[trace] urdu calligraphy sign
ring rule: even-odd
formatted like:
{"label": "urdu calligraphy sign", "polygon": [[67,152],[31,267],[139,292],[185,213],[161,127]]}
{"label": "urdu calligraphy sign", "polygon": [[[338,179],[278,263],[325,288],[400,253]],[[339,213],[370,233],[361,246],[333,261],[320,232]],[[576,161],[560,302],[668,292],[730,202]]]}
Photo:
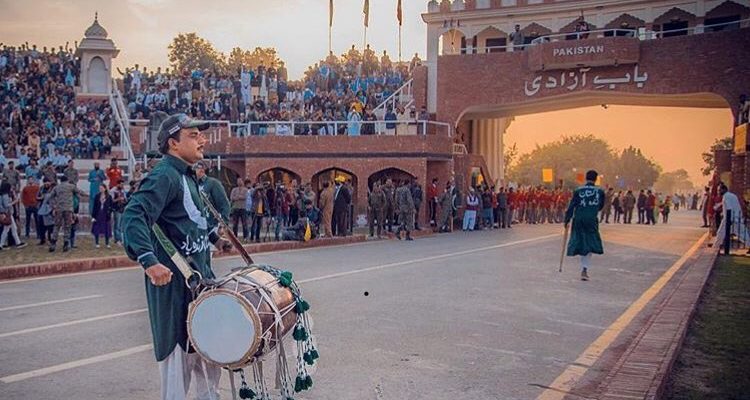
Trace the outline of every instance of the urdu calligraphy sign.
{"label": "urdu calligraphy sign", "polygon": [[625,37],[606,37],[599,38],[576,40],[565,40],[543,43],[527,48],[529,69],[534,71],[592,67],[599,66],[610,66],[639,63],[640,43],[638,39]]}
{"label": "urdu calligraphy sign", "polygon": [[636,63],[632,73],[628,72],[621,76],[608,76],[608,74],[591,74],[592,68],[582,68],[571,71],[566,71],[544,72],[536,76],[533,80],[524,82],[524,91],[526,96],[530,97],[535,95],[543,89],[547,90],[551,90],[563,88],[569,91],[588,88],[593,90],[606,89],[613,90],[620,85],[628,85],[634,83],[637,88],[643,88],[648,79],[648,72],[640,73],[638,65]]}

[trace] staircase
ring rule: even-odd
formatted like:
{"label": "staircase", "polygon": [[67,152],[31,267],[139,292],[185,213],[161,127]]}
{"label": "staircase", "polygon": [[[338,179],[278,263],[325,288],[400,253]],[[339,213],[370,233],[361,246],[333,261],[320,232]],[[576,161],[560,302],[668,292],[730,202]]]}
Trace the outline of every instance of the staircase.
{"label": "staircase", "polygon": [[378,116],[378,110],[382,110],[383,115],[390,108],[395,110],[397,106],[402,106],[407,112],[411,108],[414,102],[413,89],[412,91],[413,78],[411,78],[373,110]]}
{"label": "staircase", "polygon": [[113,79],[112,90],[109,96],[110,105],[113,112],[113,116],[120,130],[120,141],[119,150],[127,163],[127,173],[134,170],[136,160],[130,140],[130,136],[129,131],[130,123],[127,109],[122,96],[117,86],[117,82]]}

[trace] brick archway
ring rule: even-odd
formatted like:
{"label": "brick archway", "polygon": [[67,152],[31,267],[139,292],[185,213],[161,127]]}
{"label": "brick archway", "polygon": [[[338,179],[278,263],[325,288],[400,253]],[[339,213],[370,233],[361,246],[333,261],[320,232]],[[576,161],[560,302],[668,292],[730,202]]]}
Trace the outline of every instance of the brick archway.
{"label": "brick archway", "polygon": [[[729,107],[736,114],[739,104],[740,95],[750,93],[750,52],[737,50],[750,48],[750,28],[702,35],[693,35],[643,41],[633,38],[612,37],[576,42],[602,45],[612,47],[615,53],[633,45],[638,53],[637,64],[601,66],[544,71],[535,71],[530,67],[533,47],[524,52],[438,57],[437,97],[441,100],[437,105],[437,119],[457,126],[464,117],[487,118],[518,115],[518,110],[528,113],[543,111],[547,107],[564,104],[569,108],[595,104],[663,105],[709,107]],[[628,84],[593,85],[594,77],[627,77]],[[560,82],[564,72],[567,84],[549,88],[544,85],[548,82]],[[540,89],[532,94],[527,90],[536,79]],[[571,73],[579,79],[579,86],[572,89]],[[586,70],[586,85],[582,81],[582,70]],[[639,76],[639,85],[633,80]],[[556,46],[552,43],[539,46]]]}

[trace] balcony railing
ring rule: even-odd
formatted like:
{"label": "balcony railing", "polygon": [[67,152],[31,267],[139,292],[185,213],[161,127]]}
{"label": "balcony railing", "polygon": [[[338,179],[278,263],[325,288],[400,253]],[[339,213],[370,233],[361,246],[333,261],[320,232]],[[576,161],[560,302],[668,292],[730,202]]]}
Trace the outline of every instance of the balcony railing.
{"label": "balcony railing", "polygon": [[645,28],[631,29],[616,28],[612,29],[600,29],[580,32],[558,33],[540,36],[532,40],[529,44],[519,45],[515,45],[511,44],[503,46],[469,47],[463,47],[454,53],[445,53],[445,55],[473,54],[486,53],[520,51],[527,47],[538,45],[544,43],[571,40],[582,40],[615,36],[636,38],[642,41],[660,39],[681,34],[684,35],[692,35],[701,34],[719,28],[723,28],[731,26],[736,26],[741,27],[750,25],[750,19],[743,19],[735,21],[660,31],[645,30]]}
{"label": "balcony railing", "polygon": [[[313,136],[403,136],[426,135],[439,135],[451,137],[453,133],[452,126],[448,123],[424,120],[408,119],[410,120],[372,121],[255,121],[243,123],[231,123],[227,121],[216,120],[208,121],[211,126],[205,133],[210,145],[220,143],[231,137],[245,137],[286,136],[290,137]],[[149,121],[144,119],[130,120],[130,123],[143,127],[140,131],[139,142],[145,144],[149,143],[148,138],[147,126]]]}

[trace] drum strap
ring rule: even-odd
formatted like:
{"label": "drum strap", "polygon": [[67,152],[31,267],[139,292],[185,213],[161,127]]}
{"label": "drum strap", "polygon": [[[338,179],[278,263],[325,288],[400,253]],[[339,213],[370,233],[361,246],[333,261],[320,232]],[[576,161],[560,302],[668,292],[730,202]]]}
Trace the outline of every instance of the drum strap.
{"label": "drum strap", "polygon": [[177,267],[184,277],[187,286],[193,288],[191,285],[191,278],[196,274],[200,276],[200,274],[192,268],[187,260],[179,253],[174,245],[157,223],[152,224],[152,230],[161,246],[170,257],[172,261]]}

